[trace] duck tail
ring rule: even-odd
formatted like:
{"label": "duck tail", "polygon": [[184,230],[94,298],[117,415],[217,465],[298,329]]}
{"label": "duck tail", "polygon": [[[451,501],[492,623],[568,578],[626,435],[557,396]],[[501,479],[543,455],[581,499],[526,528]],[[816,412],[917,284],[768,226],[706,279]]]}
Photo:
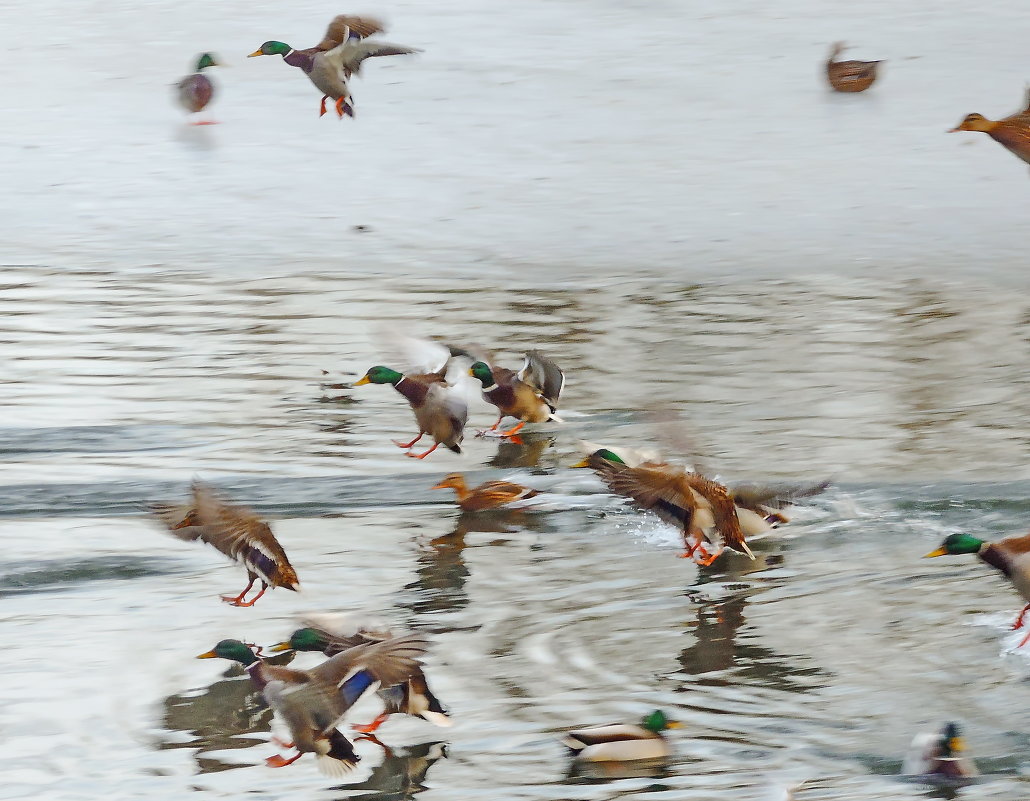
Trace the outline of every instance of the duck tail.
{"label": "duck tail", "polygon": [[461,447],[457,444],[452,445],[447,445],[446,447],[453,452],[458,454],[462,453]]}
{"label": "duck tail", "polygon": [[325,754],[316,754],[316,763],[320,772],[329,777],[340,777],[354,769],[360,758],[354,750],[353,745],[342,733],[335,729],[328,735],[329,749]]}

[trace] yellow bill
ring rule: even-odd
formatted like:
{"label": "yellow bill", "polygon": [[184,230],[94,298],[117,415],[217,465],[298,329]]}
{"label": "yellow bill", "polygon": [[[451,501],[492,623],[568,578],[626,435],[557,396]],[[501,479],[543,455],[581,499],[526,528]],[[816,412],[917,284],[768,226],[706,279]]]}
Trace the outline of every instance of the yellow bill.
{"label": "yellow bill", "polygon": [[265,54],[259,49],[254,52],[248,55],[248,58],[251,57],[261,56]]}
{"label": "yellow bill", "polygon": [[288,641],[284,641],[286,642],[281,642],[269,648],[270,652],[280,652],[290,650],[292,650],[292,647]]}
{"label": "yellow bill", "polygon": [[925,554],[923,558],[927,558],[938,557],[948,555],[948,553],[944,547],[942,546],[926,554]]}
{"label": "yellow bill", "polygon": [[360,386],[365,385],[371,383],[367,375],[360,379],[356,382],[355,382],[354,386]]}
{"label": "yellow bill", "polygon": [[213,650],[200,654],[196,658],[200,659],[217,658],[219,657]]}

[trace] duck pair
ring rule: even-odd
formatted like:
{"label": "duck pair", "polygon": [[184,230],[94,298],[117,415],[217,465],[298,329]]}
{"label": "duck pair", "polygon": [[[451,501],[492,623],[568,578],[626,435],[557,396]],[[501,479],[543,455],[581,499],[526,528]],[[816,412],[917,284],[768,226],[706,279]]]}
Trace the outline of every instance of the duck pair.
{"label": "duck pair", "polygon": [[[253,648],[238,640],[226,639],[197,658],[223,658],[240,663],[273,711],[287,727],[293,739],[280,745],[296,748],[297,754],[289,758],[278,754],[265,759],[269,767],[284,767],[296,761],[306,753],[314,753],[320,770],[327,775],[338,776],[350,771],[359,760],[351,742],[338,728],[353,705],[372,687],[388,688],[384,692],[410,695],[406,688],[419,680],[425,685],[420,662],[428,647],[428,639],[418,632],[385,639],[364,639],[353,645],[316,640],[309,641],[321,647],[325,643],[335,653],[328,660],[311,669],[301,670],[273,665],[260,658]],[[386,713],[408,709],[391,708],[389,701]],[[307,637],[300,630],[293,637]],[[308,643],[308,639],[300,639],[297,644]],[[293,638],[284,647],[293,647]]]}
{"label": "duck pair", "polygon": [[[390,384],[408,400],[419,427],[419,434],[408,443],[394,441],[397,446],[406,449],[409,456],[424,459],[442,444],[454,453],[461,453],[460,446],[468,416],[467,402],[455,385],[457,377],[448,378],[458,359],[467,358],[468,352],[450,348],[441,362],[432,371],[420,373],[403,373],[382,365],[373,366],[353,385]],[[496,407],[500,416],[490,431],[495,431],[505,417],[513,417],[521,421],[500,436],[513,437],[527,424],[561,420],[556,415],[558,400],[564,386],[565,376],[555,363],[536,350],[526,352],[524,366],[517,371],[499,366],[491,356],[473,362],[466,372],[480,382],[484,400]],[[434,440],[434,444],[423,453],[415,453],[411,448],[427,434]]]}

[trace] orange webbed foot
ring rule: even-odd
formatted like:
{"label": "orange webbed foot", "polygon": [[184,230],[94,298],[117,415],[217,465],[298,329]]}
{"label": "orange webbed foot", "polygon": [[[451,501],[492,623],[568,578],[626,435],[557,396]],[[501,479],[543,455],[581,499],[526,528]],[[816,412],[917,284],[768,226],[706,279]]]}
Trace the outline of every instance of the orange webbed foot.
{"label": "orange webbed foot", "polygon": [[265,761],[267,766],[275,768],[281,768],[291,764],[298,760],[302,755],[302,753],[298,753],[297,755],[288,759],[278,754],[268,757]]}

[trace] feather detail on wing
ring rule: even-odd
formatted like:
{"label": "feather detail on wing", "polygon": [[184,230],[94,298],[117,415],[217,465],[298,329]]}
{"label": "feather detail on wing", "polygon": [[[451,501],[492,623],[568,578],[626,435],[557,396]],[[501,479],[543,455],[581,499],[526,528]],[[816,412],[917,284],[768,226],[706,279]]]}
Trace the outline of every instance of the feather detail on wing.
{"label": "feather detail on wing", "polygon": [[530,350],[525,355],[525,362],[518,374],[519,379],[531,385],[534,389],[554,412],[557,408],[558,400],[565,383],[565,376],[555,363],[546,357],[539,350]]}
{"label": "feather detail on wing", "polygon": [[299,582],[296,574],[285,552],[266,523],[247,509],[229,504],[218,498],[211,489],[198,481],[194,481],[192,489],[197,522],[202,530],[200,538],[234,560],[242,563],[275,586],[296,589]]}
{"label": "feather detail on wing", "polygon": [[375,18],[350,15],[337,15],[329,24],[323,40],[312,49],[320,51],[328,51],[344,42],[350,36],[362,38],[385,32],[386,28],[383,22]]}

